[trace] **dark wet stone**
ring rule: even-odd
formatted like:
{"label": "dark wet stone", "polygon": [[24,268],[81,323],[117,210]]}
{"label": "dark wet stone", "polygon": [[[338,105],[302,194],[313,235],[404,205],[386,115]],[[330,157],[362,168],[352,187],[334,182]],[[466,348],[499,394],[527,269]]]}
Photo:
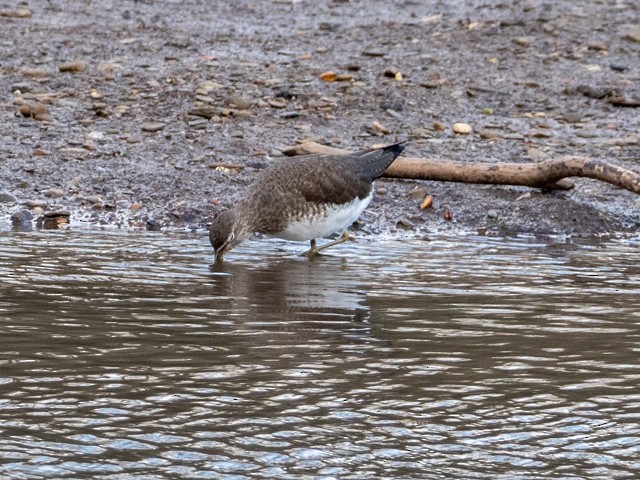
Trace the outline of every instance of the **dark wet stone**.
{"label": "dark wet stone", "polygon": [[69,218],[71,214],[70,211],[66,210],[55,210],[51,211],[45,212],[43,216],[46,218],[51,218],[64,217]]}
{"label": "dark wet stone", "polygon": [[16,197],[7,192],[0,192],[0,204],[13,204],[17,203],[17,201]]}
{"label": "dark wet stone", "polygon": [[621,71],[621,72],[625,71],[629,69],[629,67],[623,64],[619,64],[615,63],[610,65],[610,68],[615,71]]}
{"label": "dark wet stone", "polygon": [[11,220],[13,225],[15,226],[28,224],[30,226],[32,221],[34,217],[30,211],[26,209],[22,209],[15,212],[11,215]]}
{"label": "dark wet stone", "polygon": [[151,219],[147,221],[146,225],[146,229],[149,231],[160,231],[162,227],[161,223],[155,219]]}
{"label": "dark wet stone", "polygon": [[279,114],[279,117],[287,119],[291,118],[295,118],[300,116],[300,112],[296,111],[286,111]]}

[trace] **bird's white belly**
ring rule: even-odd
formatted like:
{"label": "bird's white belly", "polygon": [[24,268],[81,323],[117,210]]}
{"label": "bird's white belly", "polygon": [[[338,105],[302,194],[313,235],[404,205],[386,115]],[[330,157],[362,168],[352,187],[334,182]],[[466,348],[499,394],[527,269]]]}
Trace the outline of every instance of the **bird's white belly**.
{"label": "bird's white belly", "polygon": [[336,232],[341,232],[347,229],[360,215],[370,202],[373,196],[373,191],[364,199],[357,198],[353,201],[349,203],[328,208],[323,214],[307,217],[293,223],[290,223],[286,229],[274,235],[274,236],[288,240],[303,241],[320,238],[324,237]]}

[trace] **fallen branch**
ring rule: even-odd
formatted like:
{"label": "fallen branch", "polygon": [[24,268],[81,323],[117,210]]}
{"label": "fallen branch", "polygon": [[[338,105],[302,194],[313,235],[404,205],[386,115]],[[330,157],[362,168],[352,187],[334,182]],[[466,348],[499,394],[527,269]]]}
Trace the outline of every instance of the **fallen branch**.
{"label": "fallen branch", "polygon": [[[567,180],[567,177],[588,177],[606,182],[636,193],[640,194],[640,174],[604,161],[576,156],[566,156],[535,163],[525,164],[513,163],[487,164],[469,163],[400,156],[385,172],[384,177],[468,183],[487,184],[519,185],[537,188],[566,189],[573,188],[573,183]],[[306,142],[286,150],[285,155],[322,154],[336,154],[349,153],[346,150],[330,147],[313,142]]]}

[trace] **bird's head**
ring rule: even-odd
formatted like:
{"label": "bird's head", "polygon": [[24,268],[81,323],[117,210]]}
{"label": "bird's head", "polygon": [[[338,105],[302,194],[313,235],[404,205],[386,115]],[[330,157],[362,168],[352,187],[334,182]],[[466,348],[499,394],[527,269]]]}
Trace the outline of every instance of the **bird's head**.
{"label": "bird's head", "polygon": [[236,212],[232,209],[223,212],[214,218],[209,231],[209,235],[210,241],[215,251],[215,255],[216,261],[221,261],[226,253],[236,246],[244,239],[245,235],[238,222]]}

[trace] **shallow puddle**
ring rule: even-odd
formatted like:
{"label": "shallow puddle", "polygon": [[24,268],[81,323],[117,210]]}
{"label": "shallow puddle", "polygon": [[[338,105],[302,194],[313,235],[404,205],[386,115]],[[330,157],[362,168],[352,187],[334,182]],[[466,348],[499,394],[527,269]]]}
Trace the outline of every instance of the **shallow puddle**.
{"label": "shallow puddle", "polygon": [[4,478],[76,478],[98,475],[102,478],[444,478],[633,478],[640,469],[640,252],[638,242],[585,245],[508,239],[459,238],[429,242],[369,238],[310,261],[294,255],[305,248],[272,241],[250,242],[230,253],[224,266],[212,266],[213,252],[203,236],[66,232],[0,232],[0,476]]}

